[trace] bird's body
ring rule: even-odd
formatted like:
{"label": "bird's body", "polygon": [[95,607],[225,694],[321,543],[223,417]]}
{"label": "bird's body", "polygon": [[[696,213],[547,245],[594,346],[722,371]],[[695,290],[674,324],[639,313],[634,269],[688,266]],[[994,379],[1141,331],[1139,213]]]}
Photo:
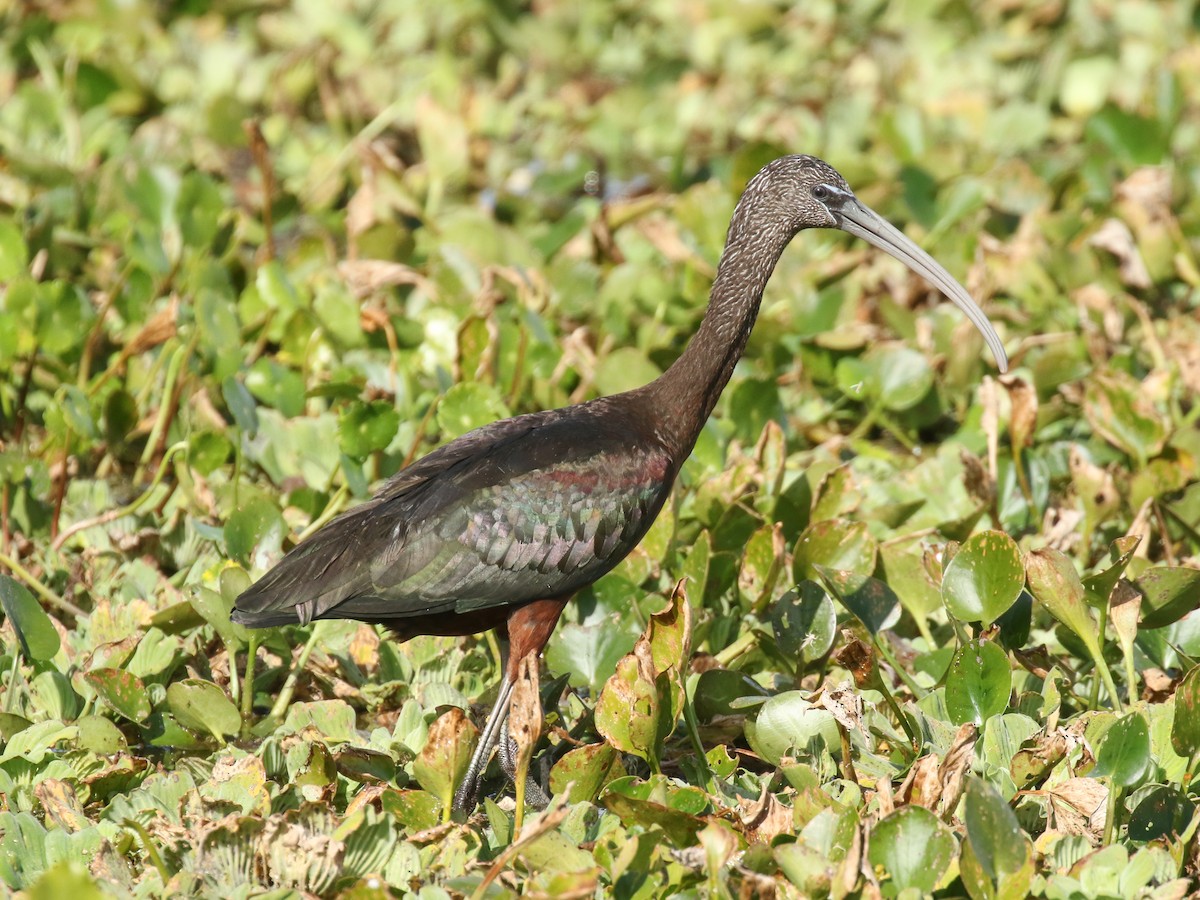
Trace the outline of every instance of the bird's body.
{"label": "bird's body", "polygon": [[282,561],[237,599],[233,620],[256,627],[344,617],[386,625],[403,639],[420,634],[466,635],[496,627],[504,631],[512,644],[498,699],[455,805],[472,804],[481,770],[498,737],[521,658],[541,651],[569,597],[616,566],[640,541],[665,503],[674,481],[744,349],[767,282],[781,253],[796,233],[805,227],[836,227],[862,237],[900,259],[946,292],[982,331],[1003,369],[1005,361],[999,338],[963,289],[928,256],[860,203],[834,169],[814,157],[789,156],[769,164],[751,180],[734,214],[704,320],[682,356],[659,378],[642,388],[556,410],[527,414],[481,427],[434,451],[391,478],[374,498],[335,520],[289,552]]}

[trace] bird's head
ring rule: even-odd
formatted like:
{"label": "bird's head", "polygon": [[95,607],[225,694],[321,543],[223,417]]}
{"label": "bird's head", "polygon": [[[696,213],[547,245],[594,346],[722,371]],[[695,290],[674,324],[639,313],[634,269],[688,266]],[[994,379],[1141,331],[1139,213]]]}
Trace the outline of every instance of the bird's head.
{"label": "bird's head", "polygon": [[895,258],[936,287],[960,308],[981,333],[1002,372],[1007,371],[1007,357],[1000,339],[988,319],[963,287],[940,265],[910,239],[860,201],[840,174],[822,159],[805,155],[793,155],[780,158],[766,165],[747,185],[742,204],[762,209],[792,235],[806,228],[835,228],[859,237]]}

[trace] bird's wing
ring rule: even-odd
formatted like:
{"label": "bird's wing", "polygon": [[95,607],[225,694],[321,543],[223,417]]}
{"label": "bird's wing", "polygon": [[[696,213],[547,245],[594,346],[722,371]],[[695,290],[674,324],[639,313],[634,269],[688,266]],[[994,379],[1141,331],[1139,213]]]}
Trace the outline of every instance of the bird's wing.
{"label": "bird's wing", "polygon": [[610,570],[636,545],[656,516],[670,490],[674,472],[668,453],[652,441],[630,440],[628,432],[600,418],[536,414],[496,423],[463,436],[395,476],[376,497],[339,518],[290,552],[275,568],[238,598],[234,619],[255,626],[333,617],[385,622],[438,613],[463,613],[571,593]]}

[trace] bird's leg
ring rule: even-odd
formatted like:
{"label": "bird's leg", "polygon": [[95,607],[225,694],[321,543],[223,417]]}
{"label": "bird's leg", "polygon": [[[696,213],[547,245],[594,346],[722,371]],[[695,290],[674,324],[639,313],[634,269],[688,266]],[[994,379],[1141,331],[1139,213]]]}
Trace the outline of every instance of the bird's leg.
{"label": "bird's leg", "polygon": [[[515,783],[517,778],[517,750],[516,743],[508,732],[506,716],[503,736],[498,745],[498,758],[502,769],[509,778]],[[535,809],[541,810],[546,808],[551,800],[550,796],[542,786],[532,774],[528,774],[525,781],[525,802]]]}
{"label": "bird's leg", "polygon": [[[478,798],[479,782],[491,752],[503,734],[505,744],[510,740],[505,726],[521,659],[531,654],[538,659],[571,595],[563,597],[533,601],[517,608],[510,614],[506,624],[509,640],[509,650],[499,694],[462,783],[455,794],[454,809],[468,811],[474,808]],[[505,756],[513,757],[505,746],[501,755],[502,766]],[[512,778],[515,773],[505,766],[506,773]],[[539,787],[534,799],[545,794]]]}
{"label": "bird's leg", "polygon": [[470,813],[478,801],[479,784],[491,753],[504,729],[514,684],[506,666],[496,702],[488,718],[465,775],[454,796],[453,809]]}

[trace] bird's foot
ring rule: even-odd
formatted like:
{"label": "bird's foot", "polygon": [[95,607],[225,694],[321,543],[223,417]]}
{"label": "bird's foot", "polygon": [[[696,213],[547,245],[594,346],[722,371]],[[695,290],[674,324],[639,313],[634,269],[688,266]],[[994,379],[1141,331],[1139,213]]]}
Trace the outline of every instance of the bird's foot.
{"label": "bird's foot", "polygon": [[[498,756],[501,767],[511,782],[516,783],[517,777],[517,749],[516,742],[506,733],[499,741]],[[544,809],[552,802],[549,794],[530,773],[526,778],[525,785],[525,801],[528,806],[538,810]]]}

